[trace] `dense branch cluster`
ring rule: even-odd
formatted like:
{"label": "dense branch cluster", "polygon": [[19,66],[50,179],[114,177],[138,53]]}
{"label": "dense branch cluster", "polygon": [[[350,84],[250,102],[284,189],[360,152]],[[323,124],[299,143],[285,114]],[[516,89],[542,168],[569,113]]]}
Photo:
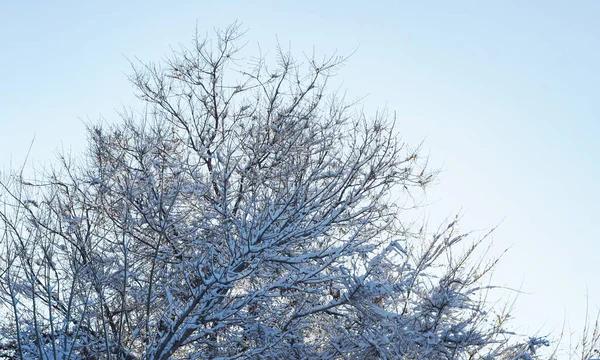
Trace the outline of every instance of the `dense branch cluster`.
{"label": "dense branch cluster", "polygon": [[535,338],[519,344],[505,328],[506,313],[485,308],[486,284],[483,279],[494,264],[471,259],[480,240],[469,246],[453,221],[436,231],[418,230],[402,219],[412,192],[429,184],[435,174],[427,169],[418,151],[399,142],[391,121],[384,112],[367,117],[337,95],[326,92],[327,80],[345,59],[336,57],[298,62],[280,48],[273,66],[263,58],[251,60],[248,66],[240,56],[239,26],[231,26],[209,41],[197,37],[192,47],[176,53],[162,65],[136,66],[131,79],[147,109],[143,112],[123,112],[123,121],[115,125],[90,125],[88,153],[83,157],[63,157],[55,168],[31,181],[15,175],[2,182],[0,220],[0,308],[5,320],[0,323],[0,357],[30,359],[423,359],[532,358],[544,341]]}

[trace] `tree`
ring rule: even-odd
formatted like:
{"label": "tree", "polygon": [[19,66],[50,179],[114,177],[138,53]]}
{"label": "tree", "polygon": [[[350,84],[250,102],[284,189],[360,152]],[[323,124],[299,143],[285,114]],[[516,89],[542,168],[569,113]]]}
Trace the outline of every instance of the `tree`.
{"label": "tree", "polygon": [[430,184],[435,175],[419,152],[400,142],[392,119],[383,111],[369,117],[339,95],[327,91],[327,81],[345,60],[340,57],[308,58],[303,65],[280,47],[273,67],[263,58],[254,59],[249,66],[241,66],[239,25],[217,32],[214,41],[196,37],[192,47],[176,53],[162,65],[135,65],[131,80],[146,106],[145,112],[123,111],[121,123],[89,125],[89,151],[82,157],[62,156],[56,167],[32,180],[15,173],[2,182],[0,307],[7,316],[0,328],[0,357],[28,359],[192,359],[200,358],[329,359],[409,359],[534,358],[537,347],[548,343],[535,337],[522,343],[504,327],[509,314],[489,308],[485,302],[486,276],[495,263],[473,257],[485,237],[466,243],[469,234],[460,233],[455,220],[432,232],[403,220],[413,204],[411,194]]}

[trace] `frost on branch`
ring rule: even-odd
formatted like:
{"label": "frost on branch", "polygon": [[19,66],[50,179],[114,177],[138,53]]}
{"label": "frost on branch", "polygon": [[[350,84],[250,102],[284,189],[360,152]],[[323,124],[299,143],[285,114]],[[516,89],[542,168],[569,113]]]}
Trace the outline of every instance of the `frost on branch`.
{"label": "frost on branch", "polygon": [[0,326],[0,357],[34,359],[220,359],[253,358],[276,359],[408,359],[533,358],[540,342],[519,344],[505,328],[506,315],[487,308],[483,299],[488,288],[482,280],[492,267],[472,256],[483,239],[472,242],[451,223],[438,232],[416,231],[402,217],[409,212],[411,195],[429,184],[435,174],[425,167],[418,151],[401,144],[394,130],[394,121],[383,112],[367,117],[335,94],[326,92],[327,81],[345,60],[338,57],[298,62],[280,48],[273,66],[263,59],[242,59],[239,28],[234,26],[218,33],[214,41],[197,38],[190,49],[182,49],[161,65],[135,65],[131,80],[148,109],[144,113],[124,112],[120,123],[112,126],[89,125],[89,151],[81,157],[62,157],[55,168],[29,187],[8,179],[2,183],[1,237],[1,308],[8,316]]}

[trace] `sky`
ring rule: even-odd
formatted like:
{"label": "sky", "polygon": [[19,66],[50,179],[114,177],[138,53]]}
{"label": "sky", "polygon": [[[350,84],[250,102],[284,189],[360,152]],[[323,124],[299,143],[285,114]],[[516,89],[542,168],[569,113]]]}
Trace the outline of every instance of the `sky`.
{"label": "sky", "polygon": [[196,28],[202,33],[239,21],[247,30],[248,49],[273,49],[276,43],[289,44],[296,53],[352,54],[335,81],[352,96],[364,97],[365,112],[384,107],[396,112],[399,131],[408,144],[424,143],[423,148],[433,166],[442,169],[436,185],[425,193],[428,206],[424,212],[432,225],[459,212],[462,217],[461,230],[484,230],[500,225],[493,235],[493,255],[508,249],[494,275],[494,283],[523,291],[515,304],[515,324],[521,333],[558,334],[566,321],[567,331],[581,331],[587,303],[592,314],[600,309],[600,260],[600,243],[595,225],[600,223],[600,191],[596,180],[600,174],[600,91],[599,1],[430,1],[426,2],[304,1],[299,2],[235,1],[95,1],[0,1],[0,170],[21,165],[34,138],[29,164],[48,164],[60,149],[78,154],[86,147],[85,122],[118,121],[117,109],[138,104],[126,76],[131,73],[128,59],[159,61],[181,44],[189,44]]}

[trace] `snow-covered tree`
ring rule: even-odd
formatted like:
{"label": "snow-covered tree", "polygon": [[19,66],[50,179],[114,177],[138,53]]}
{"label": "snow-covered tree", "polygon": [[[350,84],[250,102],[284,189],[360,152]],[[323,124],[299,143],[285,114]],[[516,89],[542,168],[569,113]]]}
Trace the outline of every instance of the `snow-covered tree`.
{"label": "snow-covered tree", "polygon": [[400,142],[393,121],[384,111],[368,116],[334,92],[327,92],[327,81],[345,60],[338,57],[298,61],[280,47],[271,66],[266,58],[241,59],[239,26],[235,25],[217,33],[213,40],[196,39],[192,47],[175,53],[161,65],[135,65],[131,78],[140,99],[146,103],[145,112],[123,111],[120,123],[89,125],[89,151],[82,156],[63,156],[53,169],[28,180],[16,173],[2,181],[0,220],[0,308],[4,319],[0,325],[0,357],[27,359],[487,359],[532,359],[544,340],[534,338],[521,342],[506,328],[507,312],[486,305],[487,275],[496,261],[486,262],[475,255],[485,237],[474,239],[459,231],[456,220],[431,231],[413,221],[414,194],[429,184],[436,174],[428,169],[419,151]]}

